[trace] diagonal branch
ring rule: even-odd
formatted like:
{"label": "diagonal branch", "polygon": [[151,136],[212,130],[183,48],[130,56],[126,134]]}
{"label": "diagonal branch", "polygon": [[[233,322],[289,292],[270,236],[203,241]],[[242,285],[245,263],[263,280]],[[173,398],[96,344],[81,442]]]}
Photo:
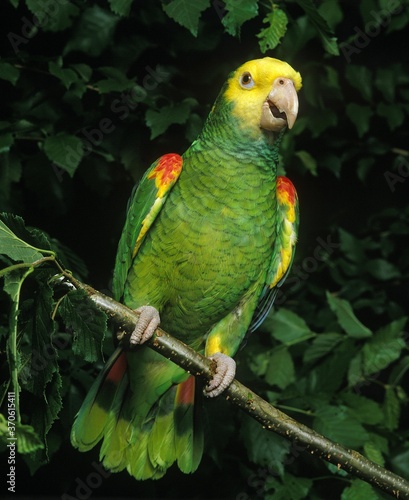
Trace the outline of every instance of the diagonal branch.
{"label": "diagonal branch", "polygon": [[[409,499],[409,482],[401,477],[372,462],[356,451],[348,449],[330,440],[278,410],[235,379],[228,389],[223,393],[226,399],[258,421],[267,429],[299,444],[312,454],[345,470],[352,475],[373,485],[387,493],[400,499]],[[208,359],[159,328],[146,345],[177,364],[193,375],[209,380],[213,375],[213,363]],[[77,288],[81,288],[86,291],[91,300],[110,317],[124,334],[131,334],[138,319],[138,314],[127,307],[115,301],[111,298],[76,280],[70,275],[65,276]]]}

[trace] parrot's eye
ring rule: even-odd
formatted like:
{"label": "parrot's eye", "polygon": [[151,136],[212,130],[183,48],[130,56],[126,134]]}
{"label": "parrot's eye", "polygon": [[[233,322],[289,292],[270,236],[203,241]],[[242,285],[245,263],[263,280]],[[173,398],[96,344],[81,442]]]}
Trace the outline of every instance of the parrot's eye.
{"label": "parrot's eye", "polygon": [[248,72],[244,72],[240,79],[240,83],[242,87],[246,89],[250,89],[254,87],[254,81],[250,73]]}

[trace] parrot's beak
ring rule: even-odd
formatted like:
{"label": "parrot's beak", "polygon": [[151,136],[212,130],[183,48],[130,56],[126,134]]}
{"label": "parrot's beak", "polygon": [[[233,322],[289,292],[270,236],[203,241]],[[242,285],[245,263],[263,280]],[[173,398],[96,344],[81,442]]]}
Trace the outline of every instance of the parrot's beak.
{"label": "parrot's beak", "polygon": [[268,95],[266,100],[263,104],[262,110],[262,114],[260,122],[260,127],[266,130],[273,131],[281,131],[286,125],[291,130],[296,120],[298,112],[298,98],[292,79],[280,77],[274,80],[271,91]]}

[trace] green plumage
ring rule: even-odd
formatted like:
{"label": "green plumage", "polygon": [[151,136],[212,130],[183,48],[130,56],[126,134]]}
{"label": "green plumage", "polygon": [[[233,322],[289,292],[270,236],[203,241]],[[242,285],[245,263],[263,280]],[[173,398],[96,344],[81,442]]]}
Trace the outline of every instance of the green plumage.
{"label": "green plumage", "polygon": [[[148,304],[160,309],[162,321],[169,333],[198,348],[203,336],[219,321],[232,311],[246,295],[258,295],[264,283],[271,256],[271,250],[275,237],[275,174],[271,169],[259,172],[252,159],[239,159],[220,148],[210,147],[200,139],[183,156],[183,169],[163,208],[148,234],[130,269],[124,293],[124,302],[133,308]],[[226,353],[233,355],[236,347],[226,345]],[[269,220],[265,220],[265,212],[270,214]]]}
{"label": "green plumage", "polygon": [[[173,159],[164,157],[154,164],[144,177],[130,204],[127,220],[119,246],[114,275],[114,296],[132,308],[149,305],[158,309],[164,330],[208,356],[219,351],[233,357],[250,326],[258,304],[270,308],[268,297],[271,276],[276,274],[281,248],[279,235],[283,228],[278,213],[276,174],[278,147],[282,132],[271,133],[245,123],[236,100],[231,98],[234,73],[224,87],[199,137],[182,156],[184,160],[170,184],[152,177],[166,160],[171,166]],[[72,443],[81,450],[90,449],[102,436],[101,459],[106,467],[115,471],[125,468],[137,479],[160,478],[176,460],[183,472],[193,472],[199,464],[203,448],[203,433],[200,422],[200,406],[194,403],[194,380],[180,368],[153,351],[142,347],[126,354],[128,370],[113,372],[110,382],[111,403],[104,395],[104,376],[95,384],[80,411],[72,430]],[[250,95],[237,93],[237,99],[245,99]]]}

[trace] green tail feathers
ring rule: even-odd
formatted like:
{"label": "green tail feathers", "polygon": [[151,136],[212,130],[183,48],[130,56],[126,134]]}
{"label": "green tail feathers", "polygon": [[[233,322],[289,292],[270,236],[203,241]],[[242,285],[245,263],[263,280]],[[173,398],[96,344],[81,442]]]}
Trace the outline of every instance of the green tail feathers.
{"label": "green tail feathers", "polygon": [[72,428],[71,435],[72,445],[82,451],[90,450],[101,440],[100,460],[109,471],[118,472],[126,468],[130,474],[139,480],[161,478],[175,461],[183,473],[195,472],[200,462],[203,451],[203,433],[199,411],[194,403],[196,389],[195,378],[189,375],[171,362],[148,349],[132,352],[129,356],[119,347],[111,357],[93,385],[81,407]]}

